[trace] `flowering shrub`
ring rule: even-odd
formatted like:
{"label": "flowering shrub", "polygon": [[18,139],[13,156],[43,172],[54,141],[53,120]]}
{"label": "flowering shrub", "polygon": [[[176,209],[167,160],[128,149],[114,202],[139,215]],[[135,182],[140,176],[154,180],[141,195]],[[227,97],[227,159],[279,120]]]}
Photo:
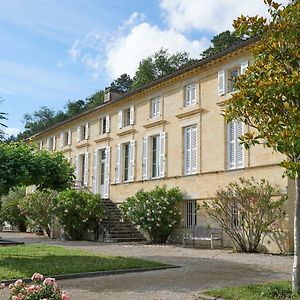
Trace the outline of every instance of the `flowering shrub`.
{"label": "flowering shrub", "polygon": [[[32,283],[28,285],[20,279],[15,282],[14,284],[10,284],[9,287],[10,291],[9,300],[47,300],[45,299],[52,300],[70,300],[70,297],[68,293],[59,289],[54,278],[44,278],[40,273],[34,273],[31,279]],[[2,289],[6,286],[4,284],[0,284],[0,289]]]}
{"label": "flowering shrub", "polygon": [[164,185],[163,187],[156,187],[154,190],[147,192],[140,190],[132,197],[127,198],[120,206],[123,215],[139,228],[140,228],[149,234],[151,241],[158,243],[165,243],[174,226],[178,224],[180,220],[180,214],[176,205],[182,200],[182,194],[178,188],[172,188],[168,191]]}
{"label": "flowering shrub", "polygon": [[88,192],[71,190],[67,190],[58,194],[57,198],[54,199],[54,214],[58,217],[60,222],[64,229],[68,237],[73,240],[78,240],[82,239],[84,235],[87,230],[97,230],[99,222],[103,219],[104,209],[99,195],[95,195]]}

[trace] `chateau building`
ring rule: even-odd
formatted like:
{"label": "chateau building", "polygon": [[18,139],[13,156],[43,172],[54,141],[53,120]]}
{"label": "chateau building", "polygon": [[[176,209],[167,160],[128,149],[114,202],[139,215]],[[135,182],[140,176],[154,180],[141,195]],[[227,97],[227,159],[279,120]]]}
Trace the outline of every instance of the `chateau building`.
{"label": "chateau building", "polygon": [[[287,209],[288,216],[278,239],[265,237],[264,246],[273,251],[291,251],[293,240],[293,214],[294,184],[282,176],[284,171],[278,164],[284,157],[260,145],[247,150],[239,143],[239,136],[250,129],[242,123],[236,121],[226,125],[221,112],[235,90],[234,78],[243,73],[252,61],[251,48],[257,39],[250,39],[221,52],[131,92],[121,95],[112,92],[108,92],[102,105],[54,126],[31,137],[31,141],[38,143],[41,150],[46,148],[52,151],[62,151],[75,167],[76,173],[76,184],[113,201],[118,204],[136,193],[139,189],[150,190],[156,186],[179,187],[184,194],[182,205],[182,224],[173,232],[172,239],[182,242],[182,238],[195,224],[205,226],[214,224],[201,209],[201,201],[214,198],[217,189],[225,186],[241,177],[249,178],[253,176],[256,180],[265,179],[280,186],[281,190],[289,194]],[[197,212],[197,204],[200,204],[200,208]]]}

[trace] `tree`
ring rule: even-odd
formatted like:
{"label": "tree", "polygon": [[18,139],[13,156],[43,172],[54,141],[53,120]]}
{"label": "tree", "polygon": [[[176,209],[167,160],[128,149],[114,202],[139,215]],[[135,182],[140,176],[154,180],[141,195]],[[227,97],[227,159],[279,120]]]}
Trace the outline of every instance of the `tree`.
{"label": "tree", "polygon": [[88,109],[96,107],[102,105],[104,101],[104,92],[103,90],[99,90],[94,94],[86,99],[86,101],[85,108]]}
{"label": "tree", "polygon": [[168,75],[178,70],[179,69],[191,64],[195,62],[195,60],[189,58],[188,52],[178,52],[174,54],[170,55],[166,49],[161,49],[153,55],[146,58],[141,61],[133,79],[132,88],[135,89],[158,79]]}
{"label": "tree", "polygon": [[244,41],[242,37],[236,35],[235,31],[231,32],[227,30],[213,37],[211,41],[213,45],[208,48],[201,53],[202,58],[206,58],[213,55],[242,41]]}
{"label": "tree", "polygon": [[50,152],[46,150],[41,151],[37,151],[35,147],[22,143],[0,143],[0,195],[8,193],[11,188],[19,185],[23,185],[27,186],[32,185],[36,185],[39,189],[43,189],[47,188],[55,190],[62,190],[72,186],[74,178],[74,172],[73,168],[61,152]]}
{"label": "tree", "polygon": [[85,103],[84,100],[80,100],[72,101],[69,100],[66,106],[66,116],[69,118],[77,115],[84,111],[85,107]]}
{"label": "tree", "polygon": [[238,182],[231,183],[224,189],[219,189],[215,198],[209,203],[205,202],[204,206],[208,214],[220,224],[231,239],[240,252],[257,252],[260,243],[267,233],[272,233],[277,228],[278,221],[285,215],[283,208],[286,198],[286,196],[282,194],[278,188],[273,187],[270,183],[265,180],[257,182],[253,178],[250,180],[240,178]]}
{"label": "tree", "polygon": [[299,71],[300,53],[300,0],[293,0],[285,8],[271,0],[263,0],[268,5],[271,17],[269,21],[261,17],[249,17],[241,16],[234,22],[234,26],[240,35],[246,37],[260,35],[260,40],[253,46],[252,51],[254,58],[254,62],[243,75],[238,78],[236,83],[237,91],[233,95],[225,112],[226,121],[237,119],[253,128],[240,139],[248,147],[261,143],[281,153],[287,158],[280,163],[286,170],[285,174],[295,180],[296,189],[294,219],[294,260],[292,281],[294,291],[300,294],[300,182],[300,75]]}
{"label": "tree", "polygon": [[[0,140],[4,138],[4,132],[1,128],[1,127],[4,128],[2,127],[7,127],[3,122],[3,120],[7,120],[6,114],[7,116],[7,114],[3,112],[0,112],[0,136]],[[0,102],[1,104],[1,99]]]}
{"label": "tree", "polygon": [[125,93],[131,90],[133,82],[133,79],[127,74],[122,74],[122,75],[113,81],[110,86],[112,89],[117,91],[121,93]]}

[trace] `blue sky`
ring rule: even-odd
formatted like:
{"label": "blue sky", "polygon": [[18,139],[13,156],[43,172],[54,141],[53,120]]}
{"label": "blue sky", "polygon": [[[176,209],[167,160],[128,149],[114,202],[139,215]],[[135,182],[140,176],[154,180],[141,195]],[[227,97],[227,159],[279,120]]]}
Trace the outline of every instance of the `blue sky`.
{"label": "blue sky", "polygon": [[68,100],[84,99],[100,89],[110,84],[113,79],[126,72],[132,75],[141,59],[150,55],[162,47],[169,49],[171,53],[178,51],[186,51],[196,58],[207,47],[212,36],[226,29],[231,29],[231,23],[234,18],[242,13],[251,15],[258,14],[265,14],[266,10],[262,0],[126,0],[63,0],[0,0],[0,95],[4,100],[0,106],[0,111],[8,112],[7,133],[16,133],[23,129],[22,119],[25,113],[31,113],[44,105],[56,110],[63,109]]}

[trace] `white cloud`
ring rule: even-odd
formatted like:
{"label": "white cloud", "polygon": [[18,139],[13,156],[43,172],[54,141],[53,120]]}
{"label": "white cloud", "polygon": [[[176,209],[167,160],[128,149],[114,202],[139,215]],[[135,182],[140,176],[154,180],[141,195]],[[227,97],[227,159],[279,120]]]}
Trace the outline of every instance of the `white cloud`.
{"label": "white cloud", "polygon": [[[218,33],[228,29],[232,29],[232,21],[242,14],[253,16],[257,14],[267,16],[267,7],[262,0],[193,0],[160,0],[160,6],[164,13],[164,16],[170,28],[172,28],[181,32],[185,32],[193,29]],[[283,2],[287,4],[288,0],[285,0]]]}
{"label": "white cloud", "polygon": [[19,135],[17,134],[21,132],[22,131],[18,128],[9,127],[4,129],[4,133],[8,136],[15,135],[13,136]]}

